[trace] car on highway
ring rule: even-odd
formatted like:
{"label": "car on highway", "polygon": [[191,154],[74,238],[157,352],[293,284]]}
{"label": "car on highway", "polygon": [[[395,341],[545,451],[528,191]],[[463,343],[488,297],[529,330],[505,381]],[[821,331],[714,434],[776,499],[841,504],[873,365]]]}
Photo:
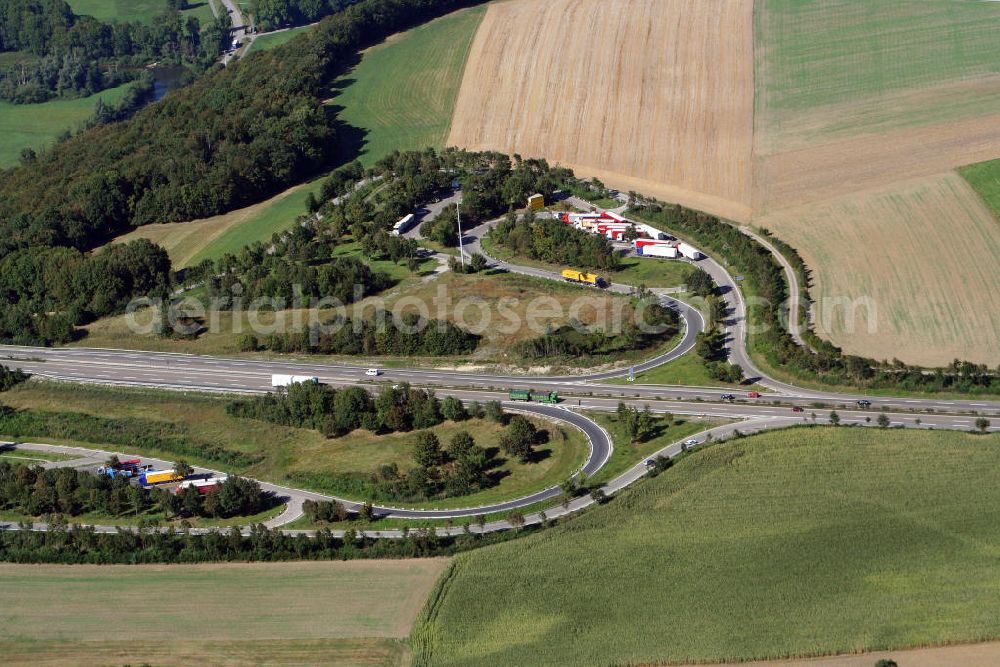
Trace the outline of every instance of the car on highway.
{"label": "car on highway", "polygon": [[856,404],[859,408],[867,408],[871,406],[871,401],[863,399],[857,401]]}
{"label": "car on highway", "polygon": [[685,441],[684,444],[685,445],[689,447],[698,445],[699,441],[694,438],[692,438]]}
{"label": "car on highway", "polygon": [[793,412],[798,413],[804,412],[804,408],[800,406],[793,406],[792,409]]}
{"label": "car on highway", "polygon": [[381,370],[376,368],[370,368],[366,370],[365,375],[367,376],[376,377],[380,375],[381,375]]}
{"label": "car on highway", "polygon": [[756,391],[752,391],[748,393],[748,398],[752,398],[757,399],[755,398],[760,398],[761,394]]}
{"label": "car on highway", "polygon": [[734,401],[737,397],[733,394],[724,394],[721,396],[721,400],[728,401]]}

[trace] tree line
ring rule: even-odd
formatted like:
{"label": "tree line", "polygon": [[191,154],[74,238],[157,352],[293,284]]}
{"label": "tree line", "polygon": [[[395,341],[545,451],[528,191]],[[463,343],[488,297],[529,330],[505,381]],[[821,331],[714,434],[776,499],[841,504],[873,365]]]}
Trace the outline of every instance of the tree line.
{"label": "tree line", "polygon": [[210,66],[226,44],[230,26],[226,14],[203,28],[196,17],[185,17],[167,2],[163,11],[148,24],[141,22],[102,22],[92,17],[76,15],[64,0],[0,0],[0,51],[21,51],[24,55],[0,69],[0,98],[16,103],[40,103],[55,97],[76,97],[89,95],[136,78],[144,66],[154,61],[187,62],[202,70]]}
{"label": "tree line", "polygon": [[253,0],[250,6],[250,12],[253,16],[257,28],[262,31],[269,31],[284,27],[309,24],[317,21],[324,17],[342,10],[359,0]]}
{"label": "tree line", "polygon": [[0,531],[0,561],[18,563],[99,564],[193,563],[200,562],[274,562],[298,560],[346,560],[366,558],[419,558],[451,555],[472,549],[515,539],[525,531],[511,531],[481,534],[468,532],[454,537],[439,536],[432,530],[423,529],[410,531],[404,539],[385,540],[364,538],[351,529],[341,539],[328,530],[319,530],[314,537],[292,536],[256,523],[245,536],[235,526],[227,531],[214,530],[203,534],[161,531],[153,527],[121,528],[115,533],[99,533],[92,528],[69,525],[55,520],[46,533],[27,530]]}
{"label": "tree line", "polygon": [[196,516],[222,518],[256,515],[274,503],[271,494],[264,492],[255,480],[232,476],[220,484],[217,489],[203,496],[194,488],[183,489],[176,494],[165,488],[145,489],[121,477],[115,478],[69,468],[45,469],[39,466],[14,465],[0,460],[0,508],[33,517],[40,517],[55,514],[71,517],[92,514],[110,517],[141,516],[151,511],[160,511],[167,518]]}
{"label": "tree line", "polygon": [[[799,346],[788,332],[782,307],[788,296],[784,272],[769,251],[731,225],[723,222],[716,217],[679,206],[647,200],[638,202],[630,214],[694,239],[701,245],[721,257],[742,275],[762,302],[750,308],[748,315],[763,330],[750,338],[750,344],[766,358],[769,364],[788,370],[801,377],[831,385],[848,385],[856,387],[922,391],[957,391],[967,393],[1000,393],[1000,366],[993,372],[985,365],[957,360],[948,366],[930,371],[894,360],[882,361],[845,354],[841,349],[809,332],[805,334],[815,351]],[[808,284],[802,260],[785,243],[778,247],[786,254],[791,254],[793,267],[798,267],[804,285]]]}
{"label": "tree line", "polygon": [[338,437],[360,428],[375,433],[405,432],[433,427],[444,421],[441,402],[432,391],[413,388],[406,383],[382,388],[375,397],[362,387],[348,387],[337,389],[329,386],[309,383],[296,383],[282,391],[234,401],[227,404],[227,414],[235,417],[260,420],[287,426],[317,430],[329,437]]}
{"label": "tree line", "polygon": [[396,327],[391,314],[381,311],[371,320],[357,320],[349,318],[339,321],[337,330],[331,333],[323,330],[335,323],[330,321],[303,333],[272,334],[261,339],[248,335],[241,340],[241,351],[266,350],[281,353],[331,354],[357,356],[450,356],[470,354],[479,345],[480,337],[444,320],[427,321],[410,312],[402,316],[402,327]]}

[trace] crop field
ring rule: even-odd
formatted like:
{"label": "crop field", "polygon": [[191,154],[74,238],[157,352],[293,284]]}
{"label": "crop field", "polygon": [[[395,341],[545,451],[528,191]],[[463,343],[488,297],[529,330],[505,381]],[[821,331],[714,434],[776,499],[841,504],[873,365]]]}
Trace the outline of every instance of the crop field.
{"label": "crop field", "polygon": [[757,3],[758,63],[758,129],[766,140],[757,147],[767,153],[838,137],[884,131],[910,125],[925,125],[1000,113],[1000,45],[994,37],[1000,9],[997,3],[933,0],[861,3],[850,0],[829,0],[818,4],[796,0],[763,0]]}
{"label": "crop field", "polygon": [[[817,331],[850,352],[876,358],[899,358],[910,363],[939,365],[958,358],[993,364],[997,358],[996,285],[1000,223],[952,170],[1000,157],[1000,45],[994,37],[1000,14],[1000,3],[949,1],[859,3],[846,0],[807,4],[799,0],[762,0],[756,10],[757,34],[754,223],[774,230],[799,250],[814,273],[813,298],[872,298],[878,311],[873,332],[862,321],[854,328],[839,315],[820,325]],[[989,202],[997,189],[988,164],[961,171]]]}
{"label": "crop field", "polygon": [[[853,353],[880,359],[902,358],[908,362],[939,366],[958,358],[994,365],[1000,354],[1000,293],[996,288],[1000,263],[1000,224],[965,181],[954,173],[924,178],[768,215],[761,222],[798,249],[814,272],[814,298],[820,297],[814,312],[817,332]],[[874,304],[871,313],[864,300]]]}
{"label": "crop field", "polygon": [[[376,436],[361,430],[331,440],[313,430],[280,426],[261,421],[230,417],[225,411],[227,399],[202,395],[30,381],[4,393],[3,404],[20,409],[80,412],[108,418],[135,418],[173,425],[174,432],[191,441],[264,456],[261,462],[248,468],[227,470],[264,480],[327,492],[339,491],[328,478],[333,473],[371,473],[378,465],[396,463],[405,471],[412,467],[413,432]],[[520,496],[557,485],[576,471],[585,461],[589,446],[584,435],[575,429],[532,417],[538,428],[550,431],[550,442],[536,447],[537,463],[523,464],[499,454],[499,464],[493,471],[499,479],[496,485],[479,493],[436,502],[439,506],[464,507]],[[482,448],[496,448],[503,427],[490,421],[476,419],[458,423],[446,422],[432,429],[445,448],[455,432],[468,431]],[[71,442],[39,434],[33,441],[117,449],[123,447],[96,442]],[[128,453],[158,455],[173,461],[172,454],[134,447]],[[192,463],[225,468],[215,461],[193,459]],[[34,452],[3,452],[3,454],[34,456]]]}
{"label": "crop field", "polygon": [[[0,574],[3,604],[0,614],[6,630],[0,644],[5,664],[119,664],[145,662],[156,664],[303,664],[402,664],[405,648],[398,640],[406,637],[429,591],[449,561],[442,559],[396,561],[150,566],[63,566],[1,565]],[[137,641],[122,642],[123,632]]]}
{"label": "crop field", "polygon": [[448,143],[475,149],[493,149],[530,156],[542,156],[625,190],[633,189],[738,219],[749,217],[754,85],[753,3],[745,0],[708,3],[689,0],[624,0],[612,3],[594,0],[512,1],[491,5],[474,40],[459,96]]}
{"label": "crop field", "polygon": [[39,152],[51,145],[59,134],[65,130],[74,131],[93,115],[95,104],[99,98],[110,104],[118,102],[127,88],[128,84],[87,97],[67,100],[55,100],[38,104],[13,104],[0,101],[0,169],[17,165],[22,148],[29,147]]}
{"label": "crop field", "polygon": [[395,36],[365,52],[360,63],[346,75],[331,103],[342,108],[339,118],[365,132],[360,159],[369,166],[392,151],[444,147],[469,47],[485,12],[483,6],[459,11]]}
{"label": "crop field", "polygon": [[[153,19],[166,11],[166,3],[161,0],[67,0],[75,14],[92,16],[102,21],[111,21],[152,23]],[[214,19],[209,2],[216,2],[221,6],[221,0],[188,0],[188,8],[181,13],[185,16],[197,17],[203,26]]]}
{"label": "crop field", "polygon": [[460,556],[413,632],[416,665],[530,664],[565,665],[679,663],[815,655],[945,643],[982,641],[1000,636],[1000,538],[996,530],[1000,468],[1000,436],[819,427],[775,432],[707,448],[602,507],[543,533]]}

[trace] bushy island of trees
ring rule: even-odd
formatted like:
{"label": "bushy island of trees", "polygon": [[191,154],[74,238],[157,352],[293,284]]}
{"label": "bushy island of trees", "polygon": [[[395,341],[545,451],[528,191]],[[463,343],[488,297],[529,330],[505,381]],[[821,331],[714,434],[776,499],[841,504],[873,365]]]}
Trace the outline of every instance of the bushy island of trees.
{"label": "bushy island of trees", "polygon": [[35,466],[14,465],[0,460],[0,509],[32,517],[43,517],[56,514],[66,517],[77,517],[87,514],[111,518],[138,517],[154,512],[161,513],[167,520],[193,517],[226,518],[255,515],[273,506],[275,501],[271,494],[264,492],[257,481],[231,476],[210,493],[202,495],[194,488],[183,489],[177,493],[165,488],[146,489],[121,478],[112,478],[70,468],[46,469]]}
{"label": "bushy island of trees", "polygon": [[[361,428],[375,434],[416,431],[413,442],[413,466],[405,471],[395,464],[383,465],[369,474],[346,472],[329,474],[297,473],[291,477],[295,481],[336,494],[384,502],[399,501],[412,502],[466,495],[496,485],[502,477],[494,470],[504,462],[498,458],[500,453],[526,463],[533,462],[535,446],[549,441],[549,433],[522,416],[505,414],[499,402],[466,405],[454,398],[438,399],[432,391],[413,388],[406,384],[383,388],[376,397],[361,387],[334,388],[316,384],[294,384],[285,391],[231,402],[227,406],[227,413],[236,417],[257,419],[287,426],[316,429],[330,437],[338,437]],[[469,419],[488,419],[506,426],[495,447],[484,448],[466,431],[459,431],[445,446],[430,429],[446,421],[463,422]]]}
{"label": "bushy island of trees", "polygon": [[163,3],[163,12],[148,25],[140,22],[102,22],[92,17],[76,15],[68,3],[61,0],[0,0],[0,52],[22,52],[10,64],[0,67],[0,99],[15,103],[40,103],[53,98],[86,96],[131,81],[140,75],[144,66],[154,61],[186,62],[202,69],[210,66],[226,44],[230,26],[226,14],[204,27],[196,17],[183,17],[175,0]]}
{"label": "bushy island of trees", "polygon": [[317,21],[329,15],[340,11],[359,0],[252,0],[249,10],[259,31],[270,31],[284,27],[309,24]]}
{"label": "bushy island of trees", "polygon": [[[643,200],[636,203],[630,214],[692,239],[703,247],[726,260],[745,280],[762,302],[750,308],[749,318],[763,330],[750,338],[751,345],[773,366],[784,369],[799,377],[836,386],[933,392],[952,391],[967,393],[1000,393],[1000,366],[993,372],[987,366],[957,360],[947,367],[931,370],[908,366],[897,360],[887,362],[844,354],[841,349],[809,332],[806,337],[815,352],[798,345],[789,333],[782,308],[788,297],[787,285],[782,268],[767,250],[733,226],[707,214],[653,200]],[[779,244],[779,248],[798,270],[803,286],[808,284],[804,262],[787,244]],[[712,341],[706,340],[704,357],[710,352]]]}

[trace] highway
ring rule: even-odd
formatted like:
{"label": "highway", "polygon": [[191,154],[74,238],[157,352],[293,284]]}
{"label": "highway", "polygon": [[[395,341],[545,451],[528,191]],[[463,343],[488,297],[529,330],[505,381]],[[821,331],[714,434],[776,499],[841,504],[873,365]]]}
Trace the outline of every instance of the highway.
{"label": "highway", "polygon": [[[727,322],[731,362],[741,364],[746,375],[773,392],[753,400],[744,392],[721,388],[603,383],[628,376],[629,367],[569,376],[527,376],[438,370],[431,368],[382,368],[379,378],[366,377],[367,364],[336,364],[305,361],[218,357],[132,350],[0,346],[0,362],[43,378],[63,381],[235,394],[271,392],[271,374],[311,375],[332,386],[360,385],[376,390],[380,384],[407,382],[467,401],[506,400],[510,387],[559,392],[563,400],[560,406],[505,403],[506,408],[565,423],[584,432],[590,444],[590,454],[581,471],[589,476],[601,470],[614,448],[610,437],[598,424],[575,410],[615,410],[619,401],[658,412],[733,420],[697,436],[701,442],[786,426],[829,423],[832,410],[837,410],[841,424],[874,428],[880,414],[888,415],[892,427],[974,430],[977,415],[1000,416],[1000,402],[987,400],[954,400],[925,397],[879,397],[806,390],[768,378],[756,368],[746,350],[746,306],[741,291],[726,269],[708,257],[696,263],[711,275],[727,299],[731,313]],[[381,506],[374,508],[377,516],[399,519],[458,519],[509,512],[554,499],[562,493],[556,486],[516,499],[487,506],[442,510]],[[669,296],[659,295],[663,304],[679,313],[685,326],[681,341],[672,349],[634,367],[636,373],[670,362],[691,351],[706,322],[698,310]],[[261,483],[287,503],[286,512],[267,523],[271,527],[284,526],[301,517],[304,500],[333,500],[324,494]],[[21,442],[18,448],[37,448],[81,455],[66,465],[91,466],[112,453]],[[640,479],[647,471],[642,461],[603,487],[609,495]],[[561,281],[560,275],[541,269],[515,265],[492,259],[492,265],[507,271]],[[481,251],[480,239],[495,221],[468,230],[463,236],[466,255]],[[578,510],[593,502],[587,496],[548,511],[547,518]],[[680,452],[680,443],[674,443],[653,455],[674,456]],[[500,530],[512,527],[503,520],[486,524],[483,530]],[[369,536],[399,537],[400,531],[368,531]],[[631,295],[635,288],[614,284],[611,290]],[[871,401],[871,407],[859,410],[855,401],[864,398]],[[526,516],[528,525],[544,520],[538,513]],[[346,499],[337,499],[355,511],[359,503]],[[998,419],[987,430],[1000,432]],[[736,400],[723,400],[724,394],[737,394]]]}

